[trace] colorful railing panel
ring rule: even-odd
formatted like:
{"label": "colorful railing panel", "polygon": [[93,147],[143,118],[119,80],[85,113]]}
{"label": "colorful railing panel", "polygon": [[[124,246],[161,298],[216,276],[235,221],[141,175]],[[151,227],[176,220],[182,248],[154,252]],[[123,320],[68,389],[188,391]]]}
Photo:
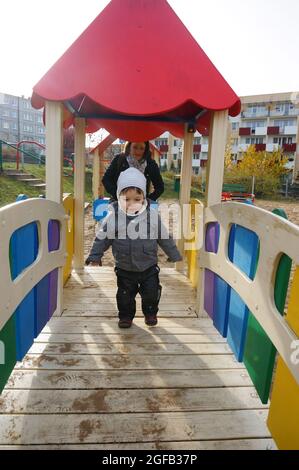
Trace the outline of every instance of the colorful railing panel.
{"label": "colorful railing panel", "polygon": [[43,199],[28,199],[0,208],[0,275],[1,279],[0,290],[0,390],[1,392],[17,360],[21,360],[31,346],[35,338],[57,308],[61,308],[62,288],[62,269],[65,263],[65,247],[66,243],[65,234],[66,216],[63,206],[54,202]]}

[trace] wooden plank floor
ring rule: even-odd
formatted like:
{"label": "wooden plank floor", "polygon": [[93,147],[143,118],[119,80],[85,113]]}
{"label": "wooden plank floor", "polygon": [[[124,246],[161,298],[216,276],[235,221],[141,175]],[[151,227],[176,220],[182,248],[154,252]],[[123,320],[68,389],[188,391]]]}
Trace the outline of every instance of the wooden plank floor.
{"label": "wooden plank floor", "polygon": [[131,330],[118,329],[115,296],[116,283],[113,268],[87,268],[83,273],[73,273],[65,290],[63,316],[53,318],[40,335],[22,363],[18,364],[0,398],[0,449],[224,449],[274,449],[275,445],[265,424],[268,408],[262,405],[242,364],[236,362],[225,341],[214,328],[210,319],[197,318],[194,307],[195,297],[188,279],[171,268],[162,269],[160,275],[162,290],[158,327],[148,328],[144,323],[138,300],[138,313]]}

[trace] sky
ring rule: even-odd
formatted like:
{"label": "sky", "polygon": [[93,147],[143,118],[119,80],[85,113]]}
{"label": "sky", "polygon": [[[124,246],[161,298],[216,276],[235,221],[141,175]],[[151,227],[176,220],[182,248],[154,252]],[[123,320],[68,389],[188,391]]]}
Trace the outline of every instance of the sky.
{"label": "sky", "polygon": [[[298,30],[299,0],[168,0],[172,7],[220,72],[239,96],[290,91],[296,93],[299,89],[299,37]],[[31,97],[32,88],[47,71],[102,10],[110,0],[86,0],[82,1],[70,0],[10,0],[1,2],[0,43],[1,58],[0,77],[0,92]]]}

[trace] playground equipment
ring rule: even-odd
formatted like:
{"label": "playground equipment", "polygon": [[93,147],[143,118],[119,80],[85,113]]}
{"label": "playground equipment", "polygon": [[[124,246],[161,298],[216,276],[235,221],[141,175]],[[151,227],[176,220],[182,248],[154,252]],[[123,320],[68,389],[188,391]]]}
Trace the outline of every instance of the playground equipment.
{"label": "playground equipment", "polygon": [[[241,448],[274,445],[264,423],[268,409],[252,396],[252,387],[244,400],[244,384],[248,387],[254,384],[263,404],[267,401],[272,383],[268,421],[269,431],[280,449],[298,449],[299,372],[298,368],[299,228],[284,218],[248,204],[221,201],[228,112],[235,116],[240,110],[239,99],[185,29],[166,1],[144,1],[112,0],[103,12],[34,88],[32,102],[35,107],[45,106],[47,139],[46,160],[46,199],[23,200],[0,209],[1,248],[0,253],[0,339],[7,361],[0,366],[3,387],[16,362],[15,344],[21,344],[20,359],[50,314],[52,318],[43,331],[44,343],[33,345],[33,350],[16,369],[3,395],[3,412],[0,416],[0,445],[65,445],[82,446],[96,442],[102,445],[160,445],[193,444],[201,448]],[[112,268],[84,268],[84,188],[85,132],[101,126],[127,140],[142,141],[158,135],[167,129],[184,139],[180,195],[180,206],[190,203],[194,127],[203,132],[210,128],[206,197],[204,205],[194,200],[189,207],[191,235],[188,245],[188,278],[183,274],[184,264],[162,271],[164,299],[160,310],[161,326],[153,333],[145,332],[137,317],[138,329],[131,330],[135,340],[128,341],[127,333],[119,333],[108,318],[115,315]],[[73,272],[64,290],[67,301],[62,302],[65,255],[70,270],[71,247],[66,250],[66,230],[69,217],[63,206],[62,177],[62,140],[63,124],[75,122],[74,221],[74,240]],[[39,299],[39,289],[49,290],[46,311],[39,317],[38,300],[27,314],[31,325],[24,334],[18,311],[30,295]],[[134,406],[126,414],[113,393],[119,387]],[[291,259],[295,266],[286,315],[285,302]],[[180,303],[181,298],[192,299],[191,282],[197,291],[196,315],[192,306]],[[106,345],[95,341],[111,342],[116,333],[120,342],[128,342],[126,354],[114,344]],[[23,243],[9,242],[19,229],[31,232]],[[191,334],[205,342],[209,334],[218,339],[193,345],[187,342]],[[13,272],[10,266],[21,254],[20,245],[27,257]],[[175,51],[176,64],[185,64],[178,78],[170,59]],[[153,57],[160,74],[151,74]],[[114,91],[121,87],[123,96],[116,101]],[[160,28],[152,32],[148,25],[154,25],[158,17]],[[171,90],[163,77],[173,77]],[[229,351],[217,331],[225,338],[235,357]],[[278,363],[275,373],[272,368],[277,350]],[[95,60],[105,56],[105,68]],[[178,243],[183,254],[185,246],[183,237]],[[83,59],[89,67],[75,68]],[[136,57],[143,57],[142,66],[136,65]],[[59,84],[49,91],[48,82]],[[123,54],[119,56],[119,44],[123,44]],[[103,385],[105,395],[96,394]],[[125,47],[127,39],[135,48]],[[56,336],[64,334],[65,344]],[[144,40],[136,41],[136,35],[141,35]],[[73,338],[80,334],[82,343]],[[127,24],[125,36],[121,26]],[[176,343],[169,345],[169,336]]]}

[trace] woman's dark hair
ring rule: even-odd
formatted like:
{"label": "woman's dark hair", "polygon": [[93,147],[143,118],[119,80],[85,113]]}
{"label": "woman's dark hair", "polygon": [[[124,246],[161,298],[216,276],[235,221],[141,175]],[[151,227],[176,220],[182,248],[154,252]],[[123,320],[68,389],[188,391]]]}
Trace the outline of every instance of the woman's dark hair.
{"label": "woman's dark hair", "polygon": [[[145,144],[145,148],[144,153],[142,158],[145,159],[150,158],[151,156],[150,146],[149,141],[145,141],[144,144]],[[127,142],[125,146],[125,152],[124,152],[127,157],[129,155],[131,150],[131,146],[132,142]]]}
{"label": "woman's dark hair", "polygon": [[133,189],[134,190],[138,193],[137,194],[141,195],[145,196],[144,195],[143,191],[139,188],[131,186],[126,188],[125,188],[120,192],[120,196],[122,194],[126,194],[128,191]]}

